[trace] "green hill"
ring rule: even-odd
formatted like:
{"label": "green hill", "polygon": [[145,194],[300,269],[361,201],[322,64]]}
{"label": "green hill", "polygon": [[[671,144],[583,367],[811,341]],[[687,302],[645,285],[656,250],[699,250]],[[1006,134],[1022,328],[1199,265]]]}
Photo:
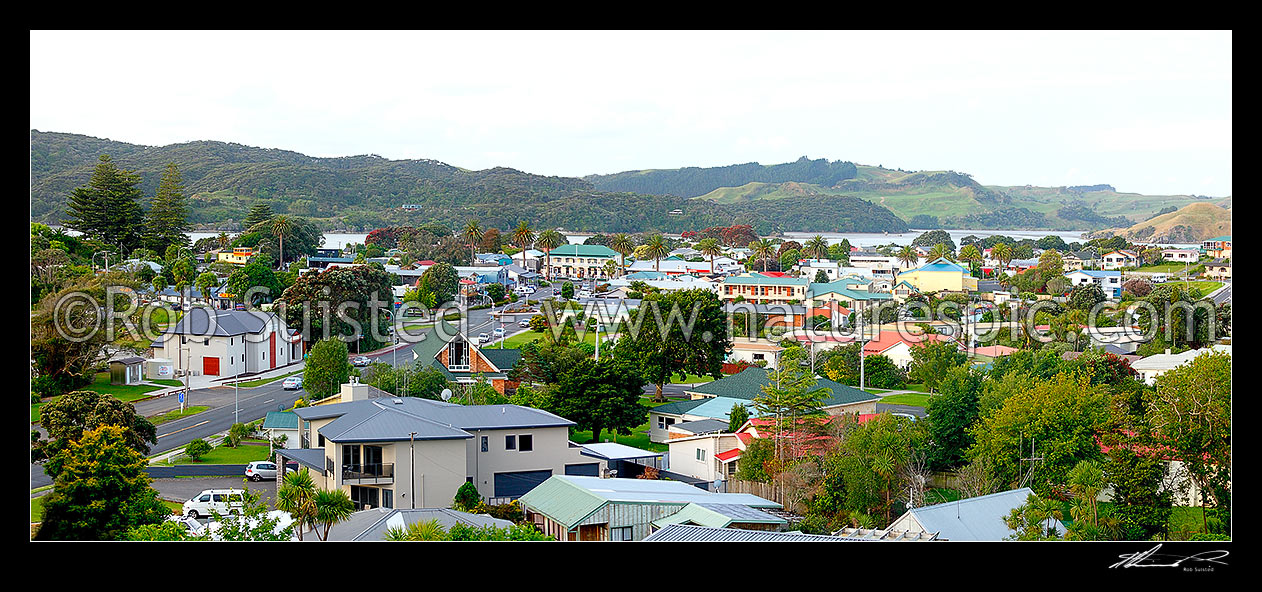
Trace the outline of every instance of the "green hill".
{"label": "green hill", "polygon": [[[479,219],[484,227],[511,228],[528,219],[534,227],[604,232],[679,232],[747,222],[763,233],[782,231],[829,232],[899,232],[907,225],[890,211],[847,197],[817,196],[790,205],[763,203],[720,205],[668,195],[600,190],[584,179],[535,175],[507,168],[472,171],[433,160],[391,160],[375,155],[319,159],[290,151],[208,141],[149,147],[79,135],[31,130],[31,220],[53,224],[61,223],[70,191],[87,183],[100,154],[109,154],[119,166],[140,173],[143,193],[152,195],[167,162],[179,164],[191,207],[190,221],[205,228],[233,229],[253,203],[268,203],[273,210],[313,218],[326,230],[365,230],[388,225],[439,222],[455,228],[470,219]],[[810,162],[793,170],[812,170],[818,167]],[[403,204],[417,204],[420,209],[402,210]],[[820,217],[820,207],[831,213]]]}
{"label": "green hill", "polygon": [[762,165],[756,162],[718,167],[699,168],[661,169],[630,171],[608,175],[591,175],[583,177],[598,189],[606,191],[630,191],[642,193],[678,195],[684,197],[695,197],[704,195],[719,188],[741,186],[750,183],[771,183],[798,182],[824,186],[831,186],[843,180],[853,178],[858,174],[855,163],[840,161],[830,162],[826,159],[811,160],[804,156],[794,162],[774,165]]}
{"label": "green hill", "polygon": [[1136,224],[1127,228],[1120,228],[1100,232],[1100,234],[1117,234],[1133,241],[1140,241],[1178,243],[1197,243],[1216,236],[1230,235],[1232,226],[1231,211],[1213,203],[1197,202],[1183,207],[1175,211]]}

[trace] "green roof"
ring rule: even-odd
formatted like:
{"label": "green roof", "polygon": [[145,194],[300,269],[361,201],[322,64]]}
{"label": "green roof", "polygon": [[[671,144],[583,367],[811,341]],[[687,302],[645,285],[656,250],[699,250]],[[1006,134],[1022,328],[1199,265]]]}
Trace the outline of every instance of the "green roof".
{"label": "green roof", "polygon": [[671,414],[683,414],[706,402],[706,399],[695,399],[668,403],[651,408],[650,411],[653,412]]}
{"label": "green roof", "polygon": [[700,504],[694,502],[689,504],[677,512],[659,519],[652,521],[652,525],[660,528],[668,524],[689,524],[717,528],[725,528],[734,522],[742,523],[787,524],[787,520],[746,506],[708,503]]}
{"label": "green roof", "polygon": [[[762,387],[770,383],[767,370],[759,367],[750,367],[739,373],[692,388],[686,392],[718,397],[751,400],[762,394]],[[832,390],[829,396],[822,404],[826,407],[876,400],[881,398],[856,388],[841,384],[821,376],[817,381],[817,387],[826,387]]]}
{"label": "green roof", "polygon": [[601,245],[577,245],[571,244],[558,247],[550,252],[551,257],[567,256],[616,258],[620,256],[618,253],[608,247]]}
{"label": "green roof", "polygon": [[1208,239],[1202,242],[1215,241],[1231,241],[1231,235],[1223,235],[1225,236],[1220,236]]}
{"label": "green roof", "polygon": [[869,292],[847,288],[845,285],[855,283],[851,280],[840,279],[829,283],[811,283],[807,292],[807,296],[811,298],[817,298],[823,295],[831,293],[835,293],[853,300],[874,300],[891,299],[893,295],[885,293]]}
{"label": "green roof", "polygon": [[514,366],[521,357],[521,350],[514,348],[510,349],[490,348],[478,350],[484,357],[502,371],[506,372],[514,367]]}
{"label": "green roof", "polygon": [[294,412],[274,411],[269,411],[266,416],[262,427],[265,429],[298,429],[298,417]]}

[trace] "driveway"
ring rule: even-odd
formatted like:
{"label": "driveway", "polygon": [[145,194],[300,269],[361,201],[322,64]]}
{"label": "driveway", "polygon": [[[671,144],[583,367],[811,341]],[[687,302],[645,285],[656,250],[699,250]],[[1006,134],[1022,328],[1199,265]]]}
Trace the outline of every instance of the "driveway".
{"label": "driveway", "polygon": [[207,489],[240,489],[244,488],[260,494],[270,509],[274,509],[274,504],[276,489],[276,481],[249,482],[245,481],[243,477],[209,477],[187,478],[154,479],[151,486],[159,492],[159,497],[164,500],[182,502],[187,500]]}

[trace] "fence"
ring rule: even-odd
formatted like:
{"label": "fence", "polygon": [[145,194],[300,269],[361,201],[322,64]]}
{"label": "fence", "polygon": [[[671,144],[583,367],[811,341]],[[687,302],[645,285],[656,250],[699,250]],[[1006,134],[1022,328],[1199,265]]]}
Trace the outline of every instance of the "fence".
{"label": "fence", "polygon": [[747,493],[779,503],[787,510],[800,515],[807,514],[806,499],[806,492],[800,491],[796,488],[777,483],[765,483],[746,481],[732,478],[726,485],[726,492],[731,493]]}
{"label": "fence", "polygon": [[927,483],[928,487],[933,488],[947,488],[957,490],[962,490],[961,486],[962,482],[958,474],[954,472],[944,471],[932,472]]}

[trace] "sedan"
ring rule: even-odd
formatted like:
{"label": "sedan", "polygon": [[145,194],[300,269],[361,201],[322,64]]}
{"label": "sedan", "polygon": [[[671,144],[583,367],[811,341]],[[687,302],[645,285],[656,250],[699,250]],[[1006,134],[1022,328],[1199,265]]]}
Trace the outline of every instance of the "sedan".
{"label": "sedan", "polygon": [[523,319],[518,321],[517,325],[522,328],[529,328],[530,326],[530,320],[528,319]]}
{"label": "sedan", "polygon": [[371,359],[365,356],[358,356],[352,360],[352,364],[357,367],[367,366],[371,363]]}
{"label": "sedan", "polygon": [[502,338],[505,334],[505,329],[501,327],[493,329],[493,336],[496,338]]}
{"label": "sedan", "polygon": [[303,378],[298,376],[294,376],[285,379],[282,384],[284,390],[296,390],[301,389],[303,385]]}

